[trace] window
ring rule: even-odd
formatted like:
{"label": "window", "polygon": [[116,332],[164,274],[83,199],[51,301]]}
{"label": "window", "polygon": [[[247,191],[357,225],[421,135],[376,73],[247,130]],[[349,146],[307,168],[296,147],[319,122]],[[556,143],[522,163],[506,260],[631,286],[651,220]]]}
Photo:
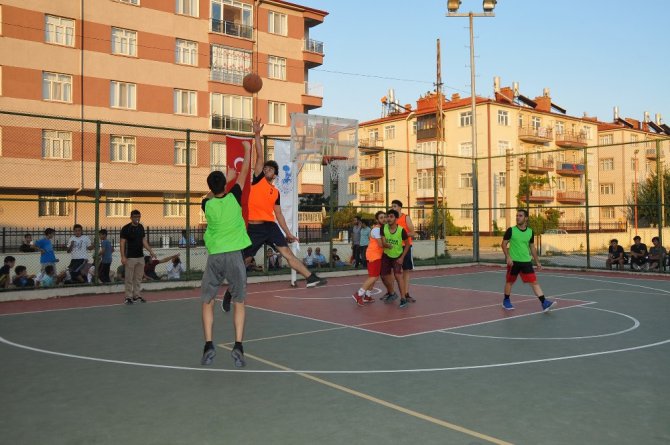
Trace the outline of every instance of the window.
{"label": "window", "polygon": [[612,144],[613,142],[613,136],[612,134],[609,134],[605,135],[601,135],[599,139],[600,139],[599,143],[601,144],[599,145],[605,145]]}
{"label": "window", "polygon": [[38,217],[47,217],[51,216],[54,217],[67,216],[69,212],[69,207],[67,201],[67,195],[60,193],[53,193],[49,194],[38,194]]}
{"label": "window", "polygon": [[45,42],[66,46],[74,47],[75,42],[74,37],[75,33],[74,32],[75,24],[74,20],[50,15],[45,15]]}
{"label": "window", "polygon": [[461,218],[472,218],[473,216],[473,206],[472,202],[467,204],[462,204],[461,207]]}
{"label": "window", "polygon": [[603,171],[610,171],[614,170],[614,159],[612,158],[607,158],[603,159],[600,159],[600,170]]}
{"label": "window", "polygon": [[396,154],[396,152],[393,152],[389,151],[388,154],[388,166],[395,166]]}
{"label": "window", "polygon": [[347,190],[349,195],[357,195],[357,183],[355,182],[349,182],[348,185],[348,190]]}
{"label": "window", "polygon": [[605,184],[601,184],[600,187],[600,194],[603,195],[613,195],[614,193],[614,184],[612,183],[607,183]]}
{"label": "window", "polygon": [[556,121],[555,126],[555,130],[556,134],[563,134],[564,132],[564,122],[560,121]]}
{"label": "window", "polygon": [[[186,165],[188,157],[186,142],[185,140],[175,140],[174,149],[174,165]],[[190,141],[190,165],[195,166],[197,165],[197,143],[194,141]]]}
{"label": "window", "polygon": [[268,28],[269,33],[281,35],[287,35],[287,15],[272,11],[269,11],[268,15],[269,29]]}
{"label": "window", "polygon": [[135,109],[136,105],[136,85],[132,83],[127,83],[116,81],[110,81],[110,107],[116,108]]}
{"label": "window", "polygon": [[389,188],[388,192],[392,193],[396,192],[396,179],[389,179]]}
{"label": "window", "polygon": [[460,113],[460,125],[461,127],[470,126],[472,123],[472,113],[473,112],[469,111],[468,112],[464,112]]}
{"label": "window", "polygon": [[42,135],[42,157],[45,159],[72,159],[72,135],[70,132],[66,132],[53,130],[43,130]]}
{"label": "window", "polygon": [[175,89],[174,92],[174,114],[181,114],[190,115],[194,116],[197,115],[197,93],[194,91],[183,90]]}
{"label": "window", "polygon": [[179,14],[186,15],[194,17],[199,17],[198,10],[198,0],[176,0],[176,13]]}
{"label": "window", "polygon": [[460,176],[460,188],[472,188],[473,184],[472,177],[472,173],[461,173]]}
{"label": "window", "polygon": [[470,142],[465,142],[460,144],[459,153],[460,156],[467,157],[472,157],[472,143]]}
{"label": "window", "polygon": [[72,102],[72,76],[68,75],[48,72],[43,72],[43,93],[42,95],[43,99],[49,101]]}
{"label": "window", "polygon": [[245,75],[251,72],[252,64],[251,52],[219,45],[211,45],[211,64],[210,79],[216,81],[241,85]]}
{"label": "window", "polygon": [[268,77],[273,79],[286,80],[286,59],[282,57],[270,56],[268,58]]}
{"label": "window", "polygon": [[506,172],[499,172],[496,179],[496,183],[499,188],[505,188],[506,186]]}
{"label": "window", "polygon": [[604,207],[600,208],[601,218],[608,219],[614,219],[615,217],[615,208],[613,207]]}
{"label": "window", "polygon": [[376,140],[380,139],[379,138],[379,133],[378,129],[373,129],[368,131],[368,135],[369,137],[370,143],[374,145]]}
{"label": "window", "polygon": [[226,170],[226,146],[225,142],[212,142],[210,149],[210,171],[219,170],[225,172]]}
{"label": "window", "polygon": [[518,126],[519,128],[523,127],[524,121],[524,116],[520,114],[518,116]]}
{"label": "window", "polygon": [[634,134],[632,134],[630,138],[630,140],[633,144],[631,145],[635,146],[638,146],[638,135]]}
{"label": "window", "polygon": [[252,97],[225,95],[217,93],[211,93],[211,123],[212,129],[230,130],[239,131],[251,131],[252,126]]}
{"label": "window", "polygon": [[584,126],[581,132],[581,133],[587,140],[591,140],[592,138],[592,128],[589,126]]}
{"label": "window", "polygon": [[499,125],[508,126],[509,124],[509,115],[508,111],[504,110],[498,110],[498,123]]}
{"label": "window", "polygon": [[178,64],[197,66],[197,42],[186,40],[176,39],[175,62]]}
{"label": "window", "polygon": [[413,121],[412,122],[412,134],[415,135],[417,134],[417,121],[415,120]]}
{"label": "window", "polygon": [[131,210],[132,201],[129,194],[118,192],[108,192],[106,198],[106,217],[129,217]]}
{"label": "window", "polygon": [[253,5],[244,3],[236,0],[211,0],[211,31],[248,39],[253,38]]}
{"label": "window", "polygon": [[507,155],[507,151],[510,150],[510,142],[508,141],[499,140],[498,143],[498,155]]}
{"label": "window", "polygon": [[163,210],[164,217],[186,217],[186,202],[185,195],[181,194],[165,194],[164,197],[163,204],[164,212]]}
{"label": "window", "polygon": [[541,118],[536,116],[533,116],[531,119],[531,124],[532,128],[536,130],[540,128],[541,124]]}
{"label": "window", "polygon": [[132,163],[136,162],[136,138],[131,136],[111,136],[110,159],[113,162],[123,162]]}
{"label": "window", "polygon": [[268,123],[272,124],[281,125],[286,125],[286,104],[284,103],[273,102],[269,102],[269,112]]}
{"label": "window", "polygon": [[119,28],[112,28],[112,54],[131,56],[136,57],[137,55],[137,33],[138,32]]}
{"label": "window", "polygon": [[386,140],[395,139],[395,125],[389,125],[384,128],[384,137]]}

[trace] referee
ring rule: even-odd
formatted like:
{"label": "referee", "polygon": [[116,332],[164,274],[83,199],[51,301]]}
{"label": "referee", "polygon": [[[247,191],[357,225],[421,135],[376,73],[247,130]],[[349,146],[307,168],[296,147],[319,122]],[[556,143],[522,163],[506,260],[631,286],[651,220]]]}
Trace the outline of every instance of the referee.
{"label": "referee", "polygon": [[502,245],[502,249],[505,255],[507,267],[506,282],[504,290],[504,299],[502,305],[505,310],[513,310],[514,308],[510,300],[511,289],[519,274],[521,274],[522,281],[529,284],[541,303],[543,312],[547,312],[556,306],[556,302],[546,299],[538,282],[533,267],[531,259],[535,261],[537,269],[541,270],[542,267],[538,257],[536,248],[534,244],[534,236],[532,228],[528,227],[528,220],[529,216],[527,210],[523,209],[518,209],[516,215],[517,226],[508,228],[504,235]]}

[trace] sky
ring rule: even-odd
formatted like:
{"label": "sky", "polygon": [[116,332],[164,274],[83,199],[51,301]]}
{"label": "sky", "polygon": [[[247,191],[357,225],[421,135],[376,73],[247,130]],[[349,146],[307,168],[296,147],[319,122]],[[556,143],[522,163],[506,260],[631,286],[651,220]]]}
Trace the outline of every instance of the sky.
{"label": "sky", "polygon": [[[670,60],[667,56],[670,39],[668,0],[498,0],[494,17],[474,18],[476,83],[477,96],[493,97],[493,76],[500,76],[502,87],[518,81],[521,94],[531,98],[541,96],[544,88],[549,88],[553,103],[565,108],[569,115],[580,117],[586,114],[607,121],[613,120],[613,106],[618,106],[621,116],[642,120],[646,110],[653,117],[660,112],[666,123],[670,123]],[[470,97],[469,34],[467,18],[446,17],[446,0],[297,0],[300,4],[329,12],[324,22],[310,30],[310,38],[324,42],[324,64],[309,71],[309,81],[324,85],[323,107],[309,113],[357,119],[361,122],[381,117],[381,99],[393,87],[398,103],[415,105],[418,98],[433,89],[436,76],[436,41],[440,38],[443,92],[448,98],[454,93]],[[482,12],[482,0],[463,0],[459,12]]]}

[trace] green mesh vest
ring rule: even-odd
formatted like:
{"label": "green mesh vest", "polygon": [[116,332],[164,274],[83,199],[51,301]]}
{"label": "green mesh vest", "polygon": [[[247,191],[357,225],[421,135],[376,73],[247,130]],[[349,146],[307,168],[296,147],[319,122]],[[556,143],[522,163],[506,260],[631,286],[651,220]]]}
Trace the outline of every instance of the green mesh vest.
{"label": "green mesh vest", "polygon": [[251,244],[250,238],[248,236],[245,223],[242,214],[242,210],[234,195],[228,194],[222,198],[212,198],[207,201],[205,205],[205,214],[207,222],[207,228],[204,237],[206,247],[209,255],[242,250]]}
{"label": "green mesh vest", "polygon": [[388,257],[393,258],[397,258],[401,256],[403,251],[403,245],[402,234],[403,228],[398,225],[395,233],[391,233],[388,225],[384,225],[383,232],[384,237],[388,243],[393,247],[389,248],[385,248],[384,252]]}
{"label": "green mesh vest", "polygon": [[509,253],[512,260],[518,262],[531,262],[532,259],[529,248],[529,242],[533,235],[533,230],[528,226],[525,231],[520,230],[516,225],[512,229],[512,235],[509,241]]}

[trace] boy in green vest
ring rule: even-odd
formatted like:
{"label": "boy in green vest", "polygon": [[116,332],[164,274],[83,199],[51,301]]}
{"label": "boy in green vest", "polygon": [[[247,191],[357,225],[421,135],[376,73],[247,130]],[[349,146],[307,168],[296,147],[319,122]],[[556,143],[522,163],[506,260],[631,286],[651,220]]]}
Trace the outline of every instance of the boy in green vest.
{"label": "boy in green vest", "polygon": [[389,292],[388,296],[382,299],[385,303],[390,303],[396,299],[397,295],[393,292],[394,288],[393,275],[397,281],[401,297],[399,308],[404,308],[408,306],[402,268],[403,262],[411,247],[408,241],[408,234],[403,228],[396,223],[400,213],[392,209],[387,211],[387,223],[382,228],[382,241],[384,248],[381,261],[381,272],[382,280]]}
{"label": "boy in green vest", "polygon": [[510,300],[510,295],[512,287],[520,272],[523,283],[529,284],[541,303],[543,312],[547,312],[556,306],[556,302],[545,299],[542,290],[536,280],[536,277],[531,260],[531,254],[538,270],[542,269],[534,242],[534,235],[532,230],[528,225],[528,212],[524,209],[518,209],[516,216],[517,226],[508,228],[504,235],[502,245],[502,249],[505,255],[507,266],[506,282],[504,292],[504,298],[502,306],[506,311],[515,309]]}
{"label": "boy in green vest", "polygon": [[242,342],[245,322],[246,270],[242,250],[251,244],[243,217],[241,204],[242,192],[249,169],[251,144],[244,140],[244,160],[235,184],[227,194],[224,190],[229,179],[234,179],[235,169],[229,169],[227,179],[221,171],[214,171],[209,174],[207,181],[210,191],[202,202],[202,206],[207,222],[207,227],[204,238],[208,256],[201,287],[202,311],[202,319],[205,343],[201,364],[208,365],[212,363],[216,353],[212,340],[214,302],[220,286],[226,279],[229,283],[228,290],[234,303],[235,344],[231,352],[236,367],[244,367],[246,363],[244,357]]}

